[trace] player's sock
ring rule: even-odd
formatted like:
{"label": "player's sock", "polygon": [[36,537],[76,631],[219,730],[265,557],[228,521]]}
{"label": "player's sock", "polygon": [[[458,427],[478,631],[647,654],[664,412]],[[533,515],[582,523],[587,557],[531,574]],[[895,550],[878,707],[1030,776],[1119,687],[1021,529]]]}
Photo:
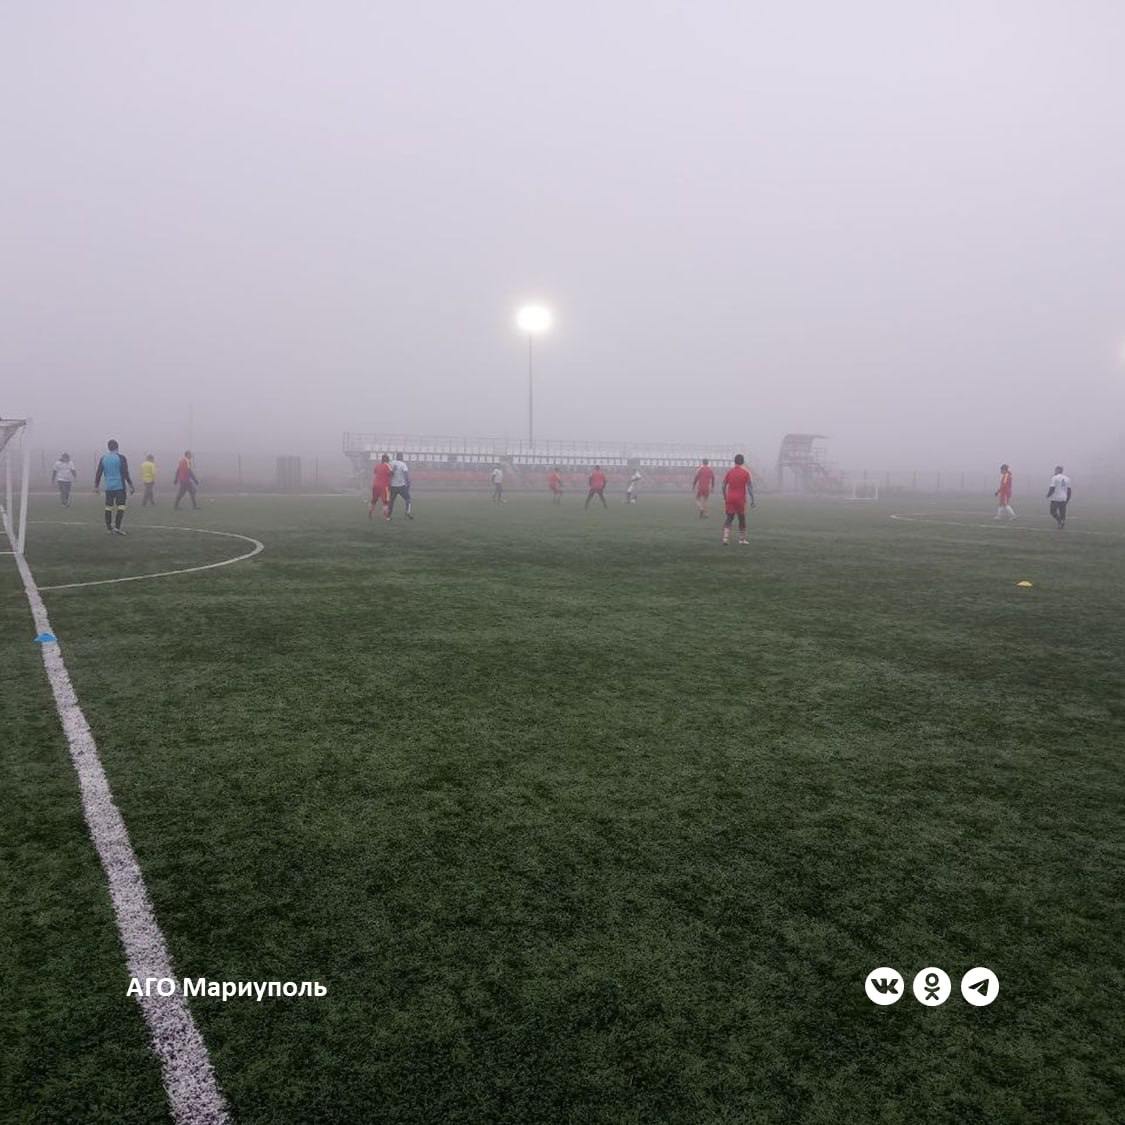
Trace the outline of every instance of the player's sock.
{"label": "player's sock", "polygon": [[106,507],[104,514],[105,524],[107,531],[112,531],[113,511],[110,507]]}
{"label": "player's sock", "polygon": [[124,514],[124,509],[119,507],[118,506],[115,516],[115,529],[120,530],[122,525]]}

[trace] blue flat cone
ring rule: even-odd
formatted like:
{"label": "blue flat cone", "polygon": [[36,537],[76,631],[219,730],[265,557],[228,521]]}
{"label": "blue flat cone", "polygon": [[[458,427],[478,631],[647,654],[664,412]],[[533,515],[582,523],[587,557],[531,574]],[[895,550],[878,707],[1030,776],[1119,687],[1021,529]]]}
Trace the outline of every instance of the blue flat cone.
{"label": "blue flat cone", "polygon": [[57,643],[57,638],[51,632],[44,632],[37,635],[34,639],[35,643],[39,643],[43,644],[48,643]]}

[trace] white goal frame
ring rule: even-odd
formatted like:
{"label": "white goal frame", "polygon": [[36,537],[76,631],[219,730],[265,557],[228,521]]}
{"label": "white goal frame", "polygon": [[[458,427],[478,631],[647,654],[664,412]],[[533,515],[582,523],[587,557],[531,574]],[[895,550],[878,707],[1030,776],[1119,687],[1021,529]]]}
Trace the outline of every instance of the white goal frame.
{"label": "white goal frame", "polygon": [[846,498],[851,501],[878,502],[879,498],[879,485],[872,481],[852,481],[850,493]]}
{"label": "white goal frame", "polygon": [[[3,463],[4,501],[0,508],[0,521],[15,553],[22,556],[25,547],[30,475],[30,419],[0,419],[0,459]],[[18,482],[14,480],[14,470],[18,471]],[[18,507],[13,506],[14,499],[18,500]]]}

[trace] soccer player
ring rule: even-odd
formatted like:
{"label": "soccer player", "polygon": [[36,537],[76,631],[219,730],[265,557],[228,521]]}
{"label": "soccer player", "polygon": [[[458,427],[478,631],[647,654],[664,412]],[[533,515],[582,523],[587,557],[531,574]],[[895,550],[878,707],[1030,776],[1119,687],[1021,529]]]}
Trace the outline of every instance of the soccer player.
{"label": "soccer player", "polygon": [[595,465],[593,470],[588,479],[589,490],[585,502],[584,509],[588,509],[592,499],[596,496],[601,502],[604,508],[608,507],[604,496],[604,492],[607,482],[607,478],[600,465]]}
{"label": "soccer player", "polygon": [[715,480],[715,473],[709,464],[709,459],[704,457],[693,478],[692,485],[695,491],[695,498],[700,520],[709,516],[708,508],[709,499]]}
{"label": "soccer player", "polygon": [[119,452],[119,443],[111,439],[107,444],[108,452],[99,459],[95,477],[94,489],[96,493],[104,477],[105,485],[105,503],[104,518],[107,532],[119,535],[127,534],[121,529],[126,506],[126,485],[131,493],[136,491],[130,476],[127,458]]}
{"label": "soccer player", "polygon": [[380,461],[376,464],[373,473],[371,502],[369,508],[369,519],[373,518],[376,505],[382,504],[384,519],[389,521],[390,485],[392,474],[389,454],[383,454]]}
{"label": "soccer player", "polygon": [[752,477],[750,471],[744,467],[745,457],[738,453],[734,458],[734,465],[725,475],[722,486],[726,515],[722,535],[722,544],[729,543],[730,530],[736,516],[739,523],[739,545],[748,545],[746,514],[747,497],[753,507]]}
{"label": "soccer player", "polygon": [[999,486],[995,493],[998,503],[997,513],[993,519],[1000,520],[1005,514],[1010,520],[1015,518],[1016,514],[1011,506],[1011,502],[1013,483],[1013,477],[1009,465],[1005,463],[1001,465]]}
{"label": "soccer player", "polygon": [[142,507],[150,505],[155,506],[155,499],[154,492],[156,480],[156,465],[153,453],[148,453],[141,466],[141,476],[144,489],[142,500]]}
{"label": "soccer player", "polygon": [[68,452],[63,452],[53,467],[51,481],[57,485],[62,506],[70,507],[70,494],[73,483],[77,476],[77,472]]}
{"label": "soccer player", "polygon": [[404,461],[402,453],[398,452],[391,463],[390,497],[387,515],[389,519],[393,515],[395,500],[401,495],[405,505],[405,514],[408,519],[413,519],[408,466]]}
{"label": "soccer player", "polygon": [[1064,473],[1063,465],[1056,465],[1054,474],[1050,480],[1047,497],[1050,502],[1050,515],[1055,519],[1058,530],[1064,529],[1067,515],[1067,507],[1072,495],[1071,479]]}
{"label": "soccer player", "polygon": [[492,499],[494,503],[504,503],[503,496],[503,471],[500,464],[496,464],[492,471],[490,476],[492,487]]}
{"label": "soccer player", "polygon": [[634,505],[637,501],[637,491],[640,481],[643,480],[643,475],[637,468],[631,475],[628,482],[626,492],[626,502]]}
{"label": "soccer player", "polygon": [[190,495],[193,510],[198,510],[199,506],[196,497],[196,489],[198,485],[198,480],[193,470],[192,463],[192,455],[190,450],[186,450],[178,464],[174,476],[174,481],[178,486],[178,491],[173,506],[176,511],[185,495]]}
{"label": "soccer player", "polygon": [[548,475],[548,486],[552,496],[552,503],[557,504],[561,503],[563,489],[562,488],[562,480],[559,468],[557,465]]}

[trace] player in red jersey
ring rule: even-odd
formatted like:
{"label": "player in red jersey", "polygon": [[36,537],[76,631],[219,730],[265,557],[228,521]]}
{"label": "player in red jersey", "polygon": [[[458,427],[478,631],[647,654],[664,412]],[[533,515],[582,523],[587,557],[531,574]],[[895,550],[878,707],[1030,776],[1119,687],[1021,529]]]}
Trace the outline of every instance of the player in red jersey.
{"label": "player in red jersey", "polygon": [[555,505],[561,503],[562,493],[562,480],[559,468],[557,466],[548,474],[548,486],[552,496],[552,501]]}
{"label": "player in red jersey", "polygon": [[376,505],[382,504],[384,519],[389,521],[390,517],[389,509],[390,489],[392,474],[389,454],[383,454],[381,460],[376,464],[373,475],[371,503],[369,509],[369,519],[373,518]]}
{"label": "player in red jersey", "polygon": [[739,544],[748,545],[746,514],[747,497],[754,506],[751,474],[744,464],[745,458],[741,453],[734,457],[734,465],[724,477],[722,488],[726,515],[722,536],[722,543],[726,545],[729,541],[730,530],[736,515],[738,519],[740,536]]}
{"label": "player in red jersey", "polygon": [[1013,476],[1007,463],[1000,466],[1000,479],[999,486],[995,493],[998,503],[997,512],[994,518],[999,521],[1005,513],[1009,520],[1014,519],[1016,515],[1011,506],[1011,502],[1013,486]]}
{"label": "player in red jersey", "polygon": [[692,484],[695,494],[695,499],[700,519],[708,517],[709,498],[714,485],[715,477],[714,470],[710,467],[708,458],[703,459],[693,478]]}
{"label": "player in red jersey", "polygon": [[600,465],[595,465],[594,469],[589,478],[589,489],[584,508],[588,509],[591,501],[595,496],[600,499],[604,508],[608,507],[603,493],[608,480]]}

